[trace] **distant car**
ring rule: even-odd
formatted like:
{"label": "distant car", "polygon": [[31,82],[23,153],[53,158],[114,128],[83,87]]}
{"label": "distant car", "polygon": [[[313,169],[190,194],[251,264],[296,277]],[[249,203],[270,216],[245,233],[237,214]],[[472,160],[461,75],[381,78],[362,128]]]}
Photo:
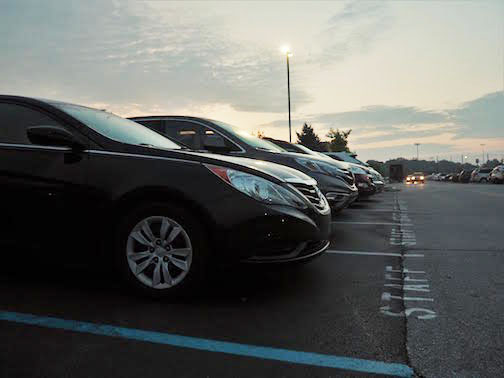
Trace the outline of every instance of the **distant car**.
{"label": "distant car", "polygon": [[343,152],[324,152],[325,155],[329,156],[334,159],[350,163],[358,164],[359,165],[368,167],[370,165],[364,162],[363,162],[356,158],[357,155],[351,153],[345,152],[341,151]]}
{"label": "distant car", "polygon": [[491,168],[485,168],[479,167],[472,171],[470,181],[472,182],[476,182],[485,183],[489,181],[489,177],[492,170]]}
{"label": "distant car", "polygon": [[451,181],[454,182],[459,182],[459,175],[457,174],[452,174],[451,177]]}
{"label": "distant car", "polygon": [[504,183],[504,165],[499,165],[492,170],[489,176],[489,181],[491,181],[493,183]]}
{"label": "distant car", "polygon": [[411,174],[406,177],[406,183],[409,184],[419,184],[417,183],[423,184],[425,181],[425,177],[423,173],[421,172],[416,172],[412,174]]}
{"label": "distant car", "polygon": [[373,183],[376,187],[376,189],[377,193],[381,193],[384,189],[385,185],[385,180],[381,174],[377,171],[371,167],[366,167],[367,173],[371,176]]}
{"label": "distant car", "polygon": [[[383,191],[384,185],[384,180],[381,174],[368,165],[363,165],[347,161],[339,157],[344,152],[338,153],[323,153],[314,151],[303,145],[299,144],[294,144],[284,141],[271,138],[262,138],[290,152],[294,152],[311,155],[313,156],[322,157],[331,161],[335,160],[345,164],[348,169],[354,174],[356,185],[359,191],[359,196],[366,196]],[[349,156],[348,160],[358,160]]]}
{"label": "distant car", "polygon": [[471,178],[471,171],[469,170],[462,170],[458,175],[458,181],[462,183],[469,183]]}

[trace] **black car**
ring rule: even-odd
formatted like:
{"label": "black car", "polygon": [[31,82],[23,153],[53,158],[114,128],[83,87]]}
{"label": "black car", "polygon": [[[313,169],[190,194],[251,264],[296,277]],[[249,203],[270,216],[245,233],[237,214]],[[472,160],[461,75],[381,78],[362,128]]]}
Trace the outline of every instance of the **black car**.
{"label": "black car", "polygon": [[472,171],[470,170],[462,170],[458,175],[458,182],[463,183],[469,183],[471,178],[471,175]]}
{"label": "black car", "polygon": [[378,185],[374,182],[372,173],[371,173],[370,168],[353,163],[343,161],[337,156],[325,154],[312,150],[300,144],[294,144],[284,141],[271,138],[263,138],[289,152],[295,152],[312,156],[324,158],[332,163],[335,161],[343,168],[353,173],[358,193],[360,197],[366,197],[377,193],[378,189],[379,184],[381,190],[384,185],[383,182],[377,181]]}
{"label": "black car", "polygon": [[281,164],[301,171],[315,179],[320,189],[326,197],[333,211],[337,211],[347,206],[354,201],[358,194],[353,175],[344,165],[329,161],[324,158],[289,152],[263,139],[258,138],[234,126],[218,121],[202,118],[178,116],[152,116],[148,117],[134,117],[129,119],[142,124],[192,149],[197,150],[209,151],[214,153],[247,157]]}
{"label": "black car", "polygon": [[308,259],[320,255],[329,246],[330,208],[313,179],[296,170],[268,162],[243,158],[192,152],[139,124],[100,110],[61,102],[0,95],[0,191],[2,202],[2,215],[0,219],[0,242],[4,247],[4,254],[17,254],[20,267],[33,261],[24,251],[33,250],[42,258],[58,255],[61,261],[89,259],[99,267],[110,257],[126,281],[144,292],[156,295],[174,294],[194,289],[212,262],[282,263]]}

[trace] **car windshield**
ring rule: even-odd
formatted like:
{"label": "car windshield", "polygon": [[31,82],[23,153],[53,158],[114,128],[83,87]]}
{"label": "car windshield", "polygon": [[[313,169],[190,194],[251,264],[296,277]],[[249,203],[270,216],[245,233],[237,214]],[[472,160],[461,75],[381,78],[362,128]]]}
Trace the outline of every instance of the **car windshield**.
{"label": "car windshield", "polygon": [[179,145],[144,126],[132,121],[117,116],[109,112],[71,104],[61,103],[52,103],[52,105],[67,113],[98,133],[112,140],[126,144],[146,146],[167,149],[182,149]]}
{"label": "car windshield", "polygon": [[296,148],[297,147],[302,150],[307,154],[314,155],[319,155],[318,153],[308,148],[301,144],[296,144]]}
{"label": "car windshield", "polygon": [[286,150],[266,140],[257,137],[253,135],[248,132],[237,127],[223,122],[212,120],[211,122],[221,127],[227,131],[227,132],[231,133],[239,139],[250,146],[258,149],[270,151],[275,152],[286,152]]}

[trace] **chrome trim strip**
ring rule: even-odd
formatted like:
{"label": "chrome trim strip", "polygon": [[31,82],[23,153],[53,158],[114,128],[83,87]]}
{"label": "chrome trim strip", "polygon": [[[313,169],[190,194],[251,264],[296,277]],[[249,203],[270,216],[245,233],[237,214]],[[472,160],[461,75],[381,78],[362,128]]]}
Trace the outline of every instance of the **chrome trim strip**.
{"label": "chrome trim strip", "polygon": [[200,162],[183,159],[163,157],[161,156],[155,156],[138,154],[128,153],[123,153],[110,151],[100,150],[86,150],[83,152],[87,152],[93,154],[109,155],[125,157],[129,157],[149,159],[175,161],[190,163],[196,164],[200,164]]}
{"label": "chrome trim strip", "polygon": [[131,121],[137,122],[135,121],[147,121],[152,120],[161,121],[159,120],[168,121],[166,120],[175,121],[179,121],[192,123],[200,125],[208,128],[212,130],[218,134],[232,143],[240,149],[240,151],[233,151],[230,153],[245,153],[246,151],[239,145],[228,137],[224,135],[220,132],[214,128],[203,123],[198,121],[188,119],[176,118],[165,117],[147,118],[142,118],[140,117],[137,119]]}
{"label": "chrome trim strip", "polygon": [[70,151],[73,150],[69,147],[44,146],[40,145],[26,144],[4,143],[0,143],[0,147],[14,148],[35,149],[53,151]]}
{"label": "chrome trim strip", "polygon": [[282,180],[288,183],[295,184],[303,184],[312,186],[316,186],[317,185],[317,181],[314,179],[309,179],[291,178],[287,178]]}

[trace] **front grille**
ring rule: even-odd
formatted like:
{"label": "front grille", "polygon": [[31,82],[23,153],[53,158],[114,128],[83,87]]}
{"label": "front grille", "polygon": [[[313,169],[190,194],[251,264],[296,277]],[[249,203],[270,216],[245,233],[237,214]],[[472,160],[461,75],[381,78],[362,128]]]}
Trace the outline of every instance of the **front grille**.
{"label": "front grille", "polygon": [[354,174],[353,173],[349,171],[343,170],[343,172],[345,172],[344,178],[346,182],[350,185],[353,185],[355,182]]}
{"label": "front grille", "polygon": [[326,207],[325,201],[321,192],[316,186],[297,183],[294,183],[293,186],[303,194],[317,209],[322,210]]}

